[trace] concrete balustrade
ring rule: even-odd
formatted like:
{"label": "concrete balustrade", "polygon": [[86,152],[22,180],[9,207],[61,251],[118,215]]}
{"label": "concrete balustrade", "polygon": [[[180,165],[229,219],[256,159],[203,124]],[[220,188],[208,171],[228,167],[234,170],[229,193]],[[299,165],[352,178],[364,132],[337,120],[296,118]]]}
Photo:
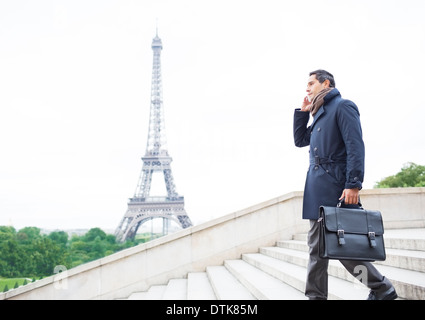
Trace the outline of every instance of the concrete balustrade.
{"label": "concrete balustrade", "polygon": [[[59,268],[62,272],[55,275],[0,294],[0,299],[110,299],[127,298],[132,292],[144,291],[153,285],[165,284],[171,279],[184,277],[190,272],[205,271],[207,266],[220,266],[227,259],[239,259],[243,253],[256,252],[260,246],[272,246],[279,240],[290,239],[294,234],[307,232],[309,225],[308,220],[301,220],[302,192],[293,192],[201,224],[116,253],[101,259],[67,270]],[[425,228],[425,188],[395,188],[393,189],[374,189],[361,191],[361,201],[365,209],[373,209],[382,211],[385,229],[408,228]]]}

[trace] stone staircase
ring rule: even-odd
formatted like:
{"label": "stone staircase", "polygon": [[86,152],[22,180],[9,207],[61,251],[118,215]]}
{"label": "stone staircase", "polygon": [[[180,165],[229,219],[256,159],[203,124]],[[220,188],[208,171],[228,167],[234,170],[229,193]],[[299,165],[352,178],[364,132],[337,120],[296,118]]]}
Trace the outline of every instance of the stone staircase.
{"label": "stone staircase", "polygon": [[[240,259],[224,261],[224,265],[216,266],[208,266],[204,272],[192,272],[182,279],[171,279],[167,284],[151,286],[147,291],[132,293],[126,300],[305,300],[304,291],[308,258],[307,235],[303,234],[293,235],[293,240],[279,241],[272,247],[262,247],[255,253],[242,254]],[[384,237],[387,257],[385,261],[378,261],[374,263],[381,273],[393,282],[400,299],[413,300],[425,300],[425,229],[421,228],[413,229],[394,229],[386,230]],[[329,269],[329,300],[365,300],[370,290],[361,284],[337,261],[330,260]]]}

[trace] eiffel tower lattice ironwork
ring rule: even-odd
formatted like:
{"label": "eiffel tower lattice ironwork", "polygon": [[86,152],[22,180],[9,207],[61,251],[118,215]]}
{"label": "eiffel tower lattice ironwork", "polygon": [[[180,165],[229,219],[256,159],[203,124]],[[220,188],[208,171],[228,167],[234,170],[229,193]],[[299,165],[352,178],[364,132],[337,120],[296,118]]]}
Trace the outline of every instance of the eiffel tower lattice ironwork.
{"label": "eiffel tower lattice ironwork", "polygon": [[[163,218],[163,228],[166,229],[170,221],[174,221],[182,228],[186,228],[193,225],[185,210],[184,205],[184,197],[179,195],[176,190],[172,173],[171,166],[172,159],[167,150],[164,121],[164,112],[162,94],[162,89],[161,66],[160,60],[162,47],[162,42],[157,33],[152,42],[153,58],[151,97],[149,127],[147,144],[145,156],[142,157],[143,165],[134,196],[128,200],[128,208],[115,232],[115,235],[118,241],[122,242],[135,236],[139,227],[144,223],[150,221],[155,218]],[[164,177],[167,194],[166,196],[150,196],[151,184],[154,172],[162,172]]]}

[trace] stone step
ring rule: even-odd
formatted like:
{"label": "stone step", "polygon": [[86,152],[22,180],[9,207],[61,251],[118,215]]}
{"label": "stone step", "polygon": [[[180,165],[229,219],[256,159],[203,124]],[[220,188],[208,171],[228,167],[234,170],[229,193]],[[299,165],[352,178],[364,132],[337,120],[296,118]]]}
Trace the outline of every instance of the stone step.
{"label": "stone step", "polygon": [[425,251],[425,228],[409,228],[407,229],[393,229],[385,230],[384,237],[385,246],[386,248],[410,250]]}
{"label": "stone step", "polygon": [[207,269],[207,273],[216,296],[220,300],[254,300],[256,299],[246,287],[224,266],[208,266]]}
{"label": "stone step", "polygon": [[162,300],[164,292],[168,286],[164,285],[155,285],[150,287],[147,291],[143,292],[138,292],[134,293],[129,296],[128,300]]}
{"label": "stone step", "polygon": [[208,275],[207,272],[193,272],[188,274],[187,296],[187,300],[216,300],[217,298]]}
{"label": "stone step", "polygon": [[403,269],[411,270],[416,271],[425,272],[425,251],[412,250],[398,249],[390,249],[386,248],[386,261],[376,261],[375,264],[379,265],[383,265],[395,267]]}
{"label": "stone step", "polygon": [[171,279],[165,289],[162,298],[162,300],[187,300],[187,294],[188,280],[186,279]]}
{"label": "stone step", "polygon": [[225,260],[225,266],[258,300],[305,300],[306,298],[302,292],[263,271],[252,264],[245,261],[245,259],[240,259],[236,260]]}

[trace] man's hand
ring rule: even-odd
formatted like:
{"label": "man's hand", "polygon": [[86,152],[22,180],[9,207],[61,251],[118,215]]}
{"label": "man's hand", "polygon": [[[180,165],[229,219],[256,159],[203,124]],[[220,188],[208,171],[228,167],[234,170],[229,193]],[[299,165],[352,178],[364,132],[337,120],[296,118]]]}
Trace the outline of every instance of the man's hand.
{"label": "man's hand", "polygon": [[310,111],[311,106],[311,102],[309,101],[307,96],[306,96],[303,101],[301,108],[301,111]]}
{"label": "man's hand", "polygon": [[340,198],[338,199],[340,200],[344,198],[345,198],[344,201],[345,204],[358,204],[359,202],[359,191],[361,191],[357,188],[353,188],[355,189],[344,189],[342,194]]}

